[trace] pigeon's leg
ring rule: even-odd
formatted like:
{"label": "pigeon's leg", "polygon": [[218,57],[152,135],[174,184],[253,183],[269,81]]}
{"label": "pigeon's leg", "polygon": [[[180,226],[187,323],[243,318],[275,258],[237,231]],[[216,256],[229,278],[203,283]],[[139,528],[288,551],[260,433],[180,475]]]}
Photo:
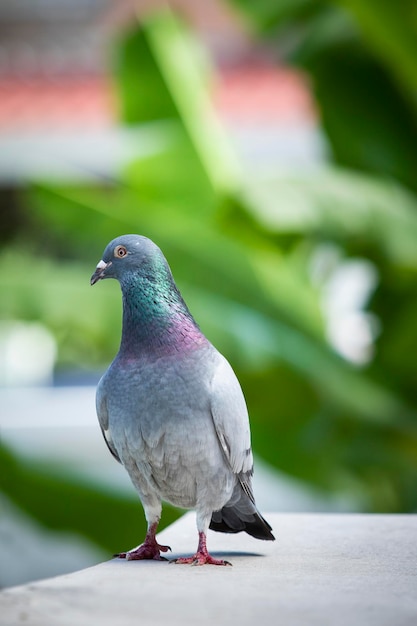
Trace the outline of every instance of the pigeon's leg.
{"label": "pigeon's leg", "polygon": [[199,541],[197,550],[196,554],[191,557],[182,557],[175,560],[174,562],[178,564],[205,565],[203,564],[219,565],[224,566],[232,564],[225,560],[215,558],[210,555],[207,549],[206,544],[206,534],[203,532],[199,532]]}
{"label": "pigeon's leg", "polygon": [[124,558],[127,560],[143,560],[147,559],[152,560],[167,560],[159,553],[164,552],[171,551],[171,547],[159,544],[156,539],[156,534],[161,512],[161,507],[159,504],[159,509],[157,515],[155,510],[145,506],[145,513],[148,524],[148,528],[144,543],[137,547],[127,552],[123,552],[116,555],[119,558]]}
{"label": "pigeon's leg", "polygon": [[196,554],[191,557],[184,557],[176,559],[174,562],[178,564],[205,565],[204,564],[218,565],[222,566],[231,565],[231,563],[225,560],[215,558],[210,555],[207,549],[206,540],[206,535],[211,515],[211,511],[209,516],[199,514],[197,511],[197,526],[199,533],[199,540]]}

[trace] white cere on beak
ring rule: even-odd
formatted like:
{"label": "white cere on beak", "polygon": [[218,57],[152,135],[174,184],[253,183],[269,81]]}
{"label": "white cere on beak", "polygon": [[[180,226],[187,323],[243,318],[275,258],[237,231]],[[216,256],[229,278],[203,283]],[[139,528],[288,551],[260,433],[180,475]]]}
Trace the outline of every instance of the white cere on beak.
{"label": "white cere on beak", "polygon": [[96,267],[97,270],[100,270],[106,268],[107,264],[107,263],[102,260],[100,260]]}

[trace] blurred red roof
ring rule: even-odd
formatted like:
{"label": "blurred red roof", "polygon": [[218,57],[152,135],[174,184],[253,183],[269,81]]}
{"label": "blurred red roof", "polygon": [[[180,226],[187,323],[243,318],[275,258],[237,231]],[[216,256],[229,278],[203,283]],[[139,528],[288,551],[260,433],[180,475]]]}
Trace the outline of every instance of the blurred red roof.
{"label": "blurred red roof", "polygon": [[230,4],[217,0],[117,0],[15,0],[10,3],[0,3],[0,130],[1,134],[56,130],[105,129],[117,121],[116,107],[109,84],[105,77],[106,53],[109,39],[132,21],[168,5],[191,25],[220,69],[213,88],[213,101],[218,112],[225,120],[250,125],[282,124],[312,119],[313,109],[308,87],[302,75],[272,63],[267,51],[253,42],[241,17]]}
{"label": "blurred red roof", "polygon": [[[116,112],[108,80],[100,76],[64,76],[50,77],[29,75],[25,77],[0,77],[0,133],[14,132],[103,128],[116,123]],[[221,117],[228,121],[251,124],[265,124],[304,121],[313,118],[313,108],[308,88],[302,76],[289,69],[267,66],[245,65],[223,69],[219,72],[213,91],[214,104]]]}

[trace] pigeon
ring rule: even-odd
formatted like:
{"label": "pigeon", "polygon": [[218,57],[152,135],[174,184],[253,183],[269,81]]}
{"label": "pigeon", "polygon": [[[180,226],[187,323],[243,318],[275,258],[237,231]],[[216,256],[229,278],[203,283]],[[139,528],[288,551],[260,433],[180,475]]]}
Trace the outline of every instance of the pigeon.
{"label": "pigeon", "polygon": [[106,443],[111,453],[126,469],[142,503],[147,523],[147,532],[143,545],[115,556],[129,560],[153,559],[166,560],[162,555],[171,549],[157,542],[156,533],[162,510],[162,500],[184,509],[195,509],[199,540],[197,551],[193,556],[175,559],[175,563],[199,565],[231,565],[228,561],[212,557],[207,548],[207,529],[228,533],[246,532],[257,539],[274,540],[271,527],[256,508],[252,487],[253,463],[247,407],[240,385],[229,363],[207,339],[192,316],[175,283],[169,266],[160,248],[145,236],[131,234],[118,237],[109,243],[90,280],[92,286],[102,279],[115,278],[120,282],[123,304],[123,323],[119,352],[97,385],[96,406],[99,423]]}

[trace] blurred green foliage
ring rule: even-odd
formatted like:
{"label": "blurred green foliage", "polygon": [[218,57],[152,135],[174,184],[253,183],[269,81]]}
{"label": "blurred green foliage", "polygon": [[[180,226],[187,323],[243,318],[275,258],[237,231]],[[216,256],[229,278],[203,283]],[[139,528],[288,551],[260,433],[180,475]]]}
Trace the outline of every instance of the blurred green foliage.
{"label": "blurred green foliage", "polygon": [[[252,3],[235,0],[247,10],[263,35],[283,41],[289,38],[292,56],[309,71],[336,161],[346,166],[378,173],[381,177],[340,167],[324,167],[308,174],[243,172],[212,109],[207,86],[208,68],[189,33],[168,10],[121,34],[113,49],[112,66],[121,122],[129,126],[144,125],[159,147],[151,156],[134,159],[113,181],[71,185],[37,181],[24,194],[27,228],[22,227],[13,243],[3,250],[0,258],[1,318],[42,320],[55,335],[59,348],[59,367],[105,368],[117,350],[120,333],[121,304],[117,283],[106,283],[91,291],[88,280],[108,240],[127,232],[138,232],[154,239],[165,253],[187,302],[206,334],[231,361],[241,381],[250,409],[254,451],[275,467],[311,485],[352,497],[363,510],[405,512],[417,509],[417,390],[415,374],[417,295],[417,199],[414,195],[416,160],[412,99],[405,86],[417,65],[417,54],[410,58],[408,37],[391,52],[383,47],[383,18],[388,16],[387,1],[378,4],[378,23],[363,8],[374,3],[293,1]],[[338,263],[351,259],[366,259],[376,271],[377,286],[364,308],[377,320],[380,329],[369,364],[356,367],[337,354],[330,344],[323,302],[332,264],[317,281],[311,271],[318,253],[329,247],[337,252]],[[18,504],[48,524],[68,528],[68,511],[51,519],[29,499],[27,489],[13,489],[14,480],[7,480],[2,487]],[[86,490],[77,483],[70,497],[92,513],[129,505]],[[96,541],[112,548],[124,522],[106,525]],[[27,479],[25,460],[20,470],[6,451],[7,466],[17,480]],[[94,539],[94,531],[75,514],[73,527]],[[40,472],[39,486],[53,503],[56,485],[47,484]],[[395,68],[406,56],[408,70]]]}
{"label": "blurred green foliage", "polygon": [[417,140],[417,30],[416,4],[413,0],[310,0],[259,0],[228,0],[246,15],[254,32],[275,47],[280,58],[301,68],[307,73],[323,127],[329,142],[334,160],[342,165],[391,177],[417,191],[417,152],[415,148]]}

